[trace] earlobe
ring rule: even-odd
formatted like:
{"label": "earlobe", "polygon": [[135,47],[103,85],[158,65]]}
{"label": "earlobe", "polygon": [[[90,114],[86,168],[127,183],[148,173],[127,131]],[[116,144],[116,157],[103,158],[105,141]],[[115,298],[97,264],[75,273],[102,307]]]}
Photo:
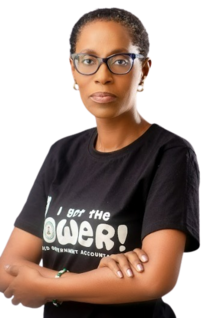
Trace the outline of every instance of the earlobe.
{"label": "earlobe", "polygon": [[148,58],[147,57],[147,62],[149,66],[149,68],[150,68],[152,64],[152,60]]}
{"label": "earlobe", "polygon": [[71,67],[71,71],[74,78],[75,69],[73,61],[70,57],[69,59],[70,65]]}
{"label": "earlobe", "polygon": [[148,77],[146,76],[148,75],[151,65],[152,65],[152,61],[148,58],[143,62],[142,71],[142,75],[143,73],[142,78]]}
{"label": "earlobe", "polygon": [[70,58],[69,57],[70,66],[71,64],[71,69],[75,68],[74,67],[74,64],[72,59]]}
{"label": "earlobe", "polygon": [[73,86],[74,90],[78,91],[79,89],[79,87],[76,81],[75,80],[74,78],[74,85]]}
{"label": "earlobe", "polygon": [[142,67],[142,69],[141,76],[137,91],[140,92],[142,92],[144,89],[144,81],[148,74],[152,63],[150,59],[148,58],[143,62]]}
{"label": "earlobe", "polygon": [[71,65],[72,67],[73,65],[73,61],[71,57],[70,56],[69,61]]}
{"label": "earlobe", "polygon": [[144,79],[142,79],[138,86],[137,91],[138,92],[142,92],[144,89]]}

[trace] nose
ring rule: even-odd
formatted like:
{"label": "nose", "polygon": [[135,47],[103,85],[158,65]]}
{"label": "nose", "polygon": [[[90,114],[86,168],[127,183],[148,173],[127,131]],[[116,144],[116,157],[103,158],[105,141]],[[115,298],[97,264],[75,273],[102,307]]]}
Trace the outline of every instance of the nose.
{"label": "nose", "polygon": [[107,84],[111,83],[113,80],[113,75],[108,68],[105,62],[102,62],[102,63],[99,68],[97,72],[93,75],[96,77],[94,79],[96,83],[99,83],[104,85]]}

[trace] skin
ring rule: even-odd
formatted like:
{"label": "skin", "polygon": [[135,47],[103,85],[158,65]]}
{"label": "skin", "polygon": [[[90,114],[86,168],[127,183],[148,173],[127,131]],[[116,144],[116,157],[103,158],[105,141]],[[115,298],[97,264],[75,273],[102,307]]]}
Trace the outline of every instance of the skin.
{"label": "skin", "polygon": [[[54,278],[57,272],[38,266],[41,256],[42,240],[15,227],[0,259],[0,289],[7,298],[11,298],[14,305],[21,303],[25,306],[38,307],[54,299],[62,301],[75,301],[102,304],[109,304],[151,300],[161,297],[173,289],[176,283],[179,273],[186,240],[185,233],[169,229],[157,231],[146,236],[143,240],[141,249],[136,249],[127,253],[115,255],[102,259],[98,268],[83,274],[65,273],[60,280]],[[87,76],[79,74],[75,69],[71,59],[70,61],[73,77],[78,84],[81,97],[86,108],[96,119],[98,134],[96,149],[100,151],[112,151],[122,148],[134,141],[149,128],[150,124],[139,115],[136,108],[136,98],[137,88],[142,79],[147,76],[152,62],[148,59],[142,65],[139,60],[135,60],[134,66],[130,73],[122,76],[112,74],[103,63],[95,75]],[[132,44],[129,34],[125,28],[118,23],[99,21],[85,26],[82,30],[76,46],[76,52],[84,52],[89,49],[89,52],[101,57],[107,57],[119,49],[126,52],[138,53],[138,48]],[[109,92],[115,95],[114,101],[104,104],[95,102],[90,96],[97,92]]]}
{"label": "skin", "polygon": [[[147,59],[143,65],[138,59],[134,61],[134,65],[131,71],[125,75],[116,75],[111,73],[105,64],[101,65],[97,73],[93,75],[89,76],[82,75],[77,72],[74,67],[73,61],[70,59],[71,68],[73,76],[79,87],[81,98],[85,106],[90,113],[95,116],[98,130],[98,137],[96,146],[97,150],[104,151],[113,151],[125,147],[143,134],[151,125],[141,117],[136,108],[136,98],[138,85],[148,74],[151,64],[151,60]],[[139,53],[138,48],[132,44],[129,33],[126,28],[115,22],[109,22],[97,21],[84,26],[79,39],[76,45],[76,53],[89,53],[94,54],[100,57],[107,57],[115,53]],[[106,104],[99,104],[93,101],[90,96],[97,92],[107,92],[116,95],[116,101]],[[111,133],[111,138],[108,137]]]}

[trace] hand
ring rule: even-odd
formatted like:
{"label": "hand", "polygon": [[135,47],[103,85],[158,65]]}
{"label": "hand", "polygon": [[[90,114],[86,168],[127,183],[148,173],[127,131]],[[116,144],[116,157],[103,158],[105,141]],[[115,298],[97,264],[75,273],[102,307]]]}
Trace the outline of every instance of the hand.
{"label": "hand", "polygon": [[127,252],[125,253],[113,254],[107,257],[102,258],[99,264],[98,268],[104,267],[108,267],[110,269],[115,273],[117,277],[122,278],[123,278],[125,274],[126,276],[130,277],[134,277],[134,270],[135,270],[140,273],[144,271],[144,268],[143,263],[145,263],[149,260],[146,254],[142,249],[137,248],[132,251]]}
{"label": "hand", "polygon": [[7,299],[12,297],[12,303],[15,305],[21,304],[27,307],[36,308],[41,306],[45,304],[46,300],[42,295],[42,287],[40,290],[40,280],[44,279],[37,270],[31,268],[27,266],[21,266],[14,265],[8,266],[6,268],[7,273],[14,277],[14,278],[8,287],[5,291],[4,294]]}

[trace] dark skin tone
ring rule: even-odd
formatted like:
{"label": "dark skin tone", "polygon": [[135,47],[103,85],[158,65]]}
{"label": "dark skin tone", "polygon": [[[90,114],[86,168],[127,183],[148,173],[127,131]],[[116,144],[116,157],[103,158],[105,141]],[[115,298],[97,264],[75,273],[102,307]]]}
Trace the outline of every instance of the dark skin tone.
{"label": "dark skin tone", "polygon": [[[79,87],[80,94],[83,102],[88,111],[95,116],[98,130],[98,137],[96,147],[97,151],[110,152],[124,147],[131,143],[143,134],[151,125],[139,115],[136,108],[136,99],[138,84],[148,75],[151,64],[151,59],[146,59],[143,64],[140,60],[135,60],[132,70],[127,75],[116,75],[111,73],[105,64],[102,64],[98,72],[93,75],[89,76],[82,75],[77,72],[74,67],[73,61],[70,58],[70,62],[73,76]],[[77,43],[76,48],[76,53],[89,53],[94,54],[100,57],[107,57],[116,52],[139,53],[138,48],[131,43],[130,36],[126,29],[117,23],[113,22],[102,22],[98,21],[85,26]],[[114,94],[117,98],[112,102],[103,104],[94,102],[90,96],[96,92],[106,92]],[[91,36],[90,29],[92,24],[94,32]],[[103,23],[108,27],[102,28]]]}
{"label": "dark skin tone", "polygon": [[[175,286],[178,276],[185,245],[186,237],[184,233],[176,230],[161,230],[146,236],[143,240],[141,248],[122,254],[113,255],[103,259],[97,269],[81,274],[65,273],[60,280],[54,278],[56,272],[39,266],[41,252],[42,240],[26,232],[15,228],[3,253],[0,260],[0,289],[8,298],[12,297],[13,304],[21,303],[26,306],[33,307],[38,307],[53,299],[58,299],[62,301],[75,301],[102,304],[120,303],[149,300],[161,297],[167,293]],[[148,74],[152,62],[148,58],[143,64],[137,59],[130,73],[123,76],[113,75],[103,63],[97,73],[90,76],[85,76],[78,73],[70,59],[73,77],[78,84],[82,100],[85,106],[96,119],[98,134],[96,149],[103,152],[108,152],[123,148],[138,138],[149,128],[150,124],[139,115],[136,108],[136,97],[138,85]],[[85,26],[82,30],[76,46],[76,53],[87,51],[101,57],[106,57],[118,50],[125,52],[138,53],[138,48],[133,45],[128,31],[118,23],[112,22],[98,21]],[[99,103],[92,97],[95,92],[107,92],[115,95],[115,99],[108,103]],[[10,265],[5,270],[4,265]]]}

